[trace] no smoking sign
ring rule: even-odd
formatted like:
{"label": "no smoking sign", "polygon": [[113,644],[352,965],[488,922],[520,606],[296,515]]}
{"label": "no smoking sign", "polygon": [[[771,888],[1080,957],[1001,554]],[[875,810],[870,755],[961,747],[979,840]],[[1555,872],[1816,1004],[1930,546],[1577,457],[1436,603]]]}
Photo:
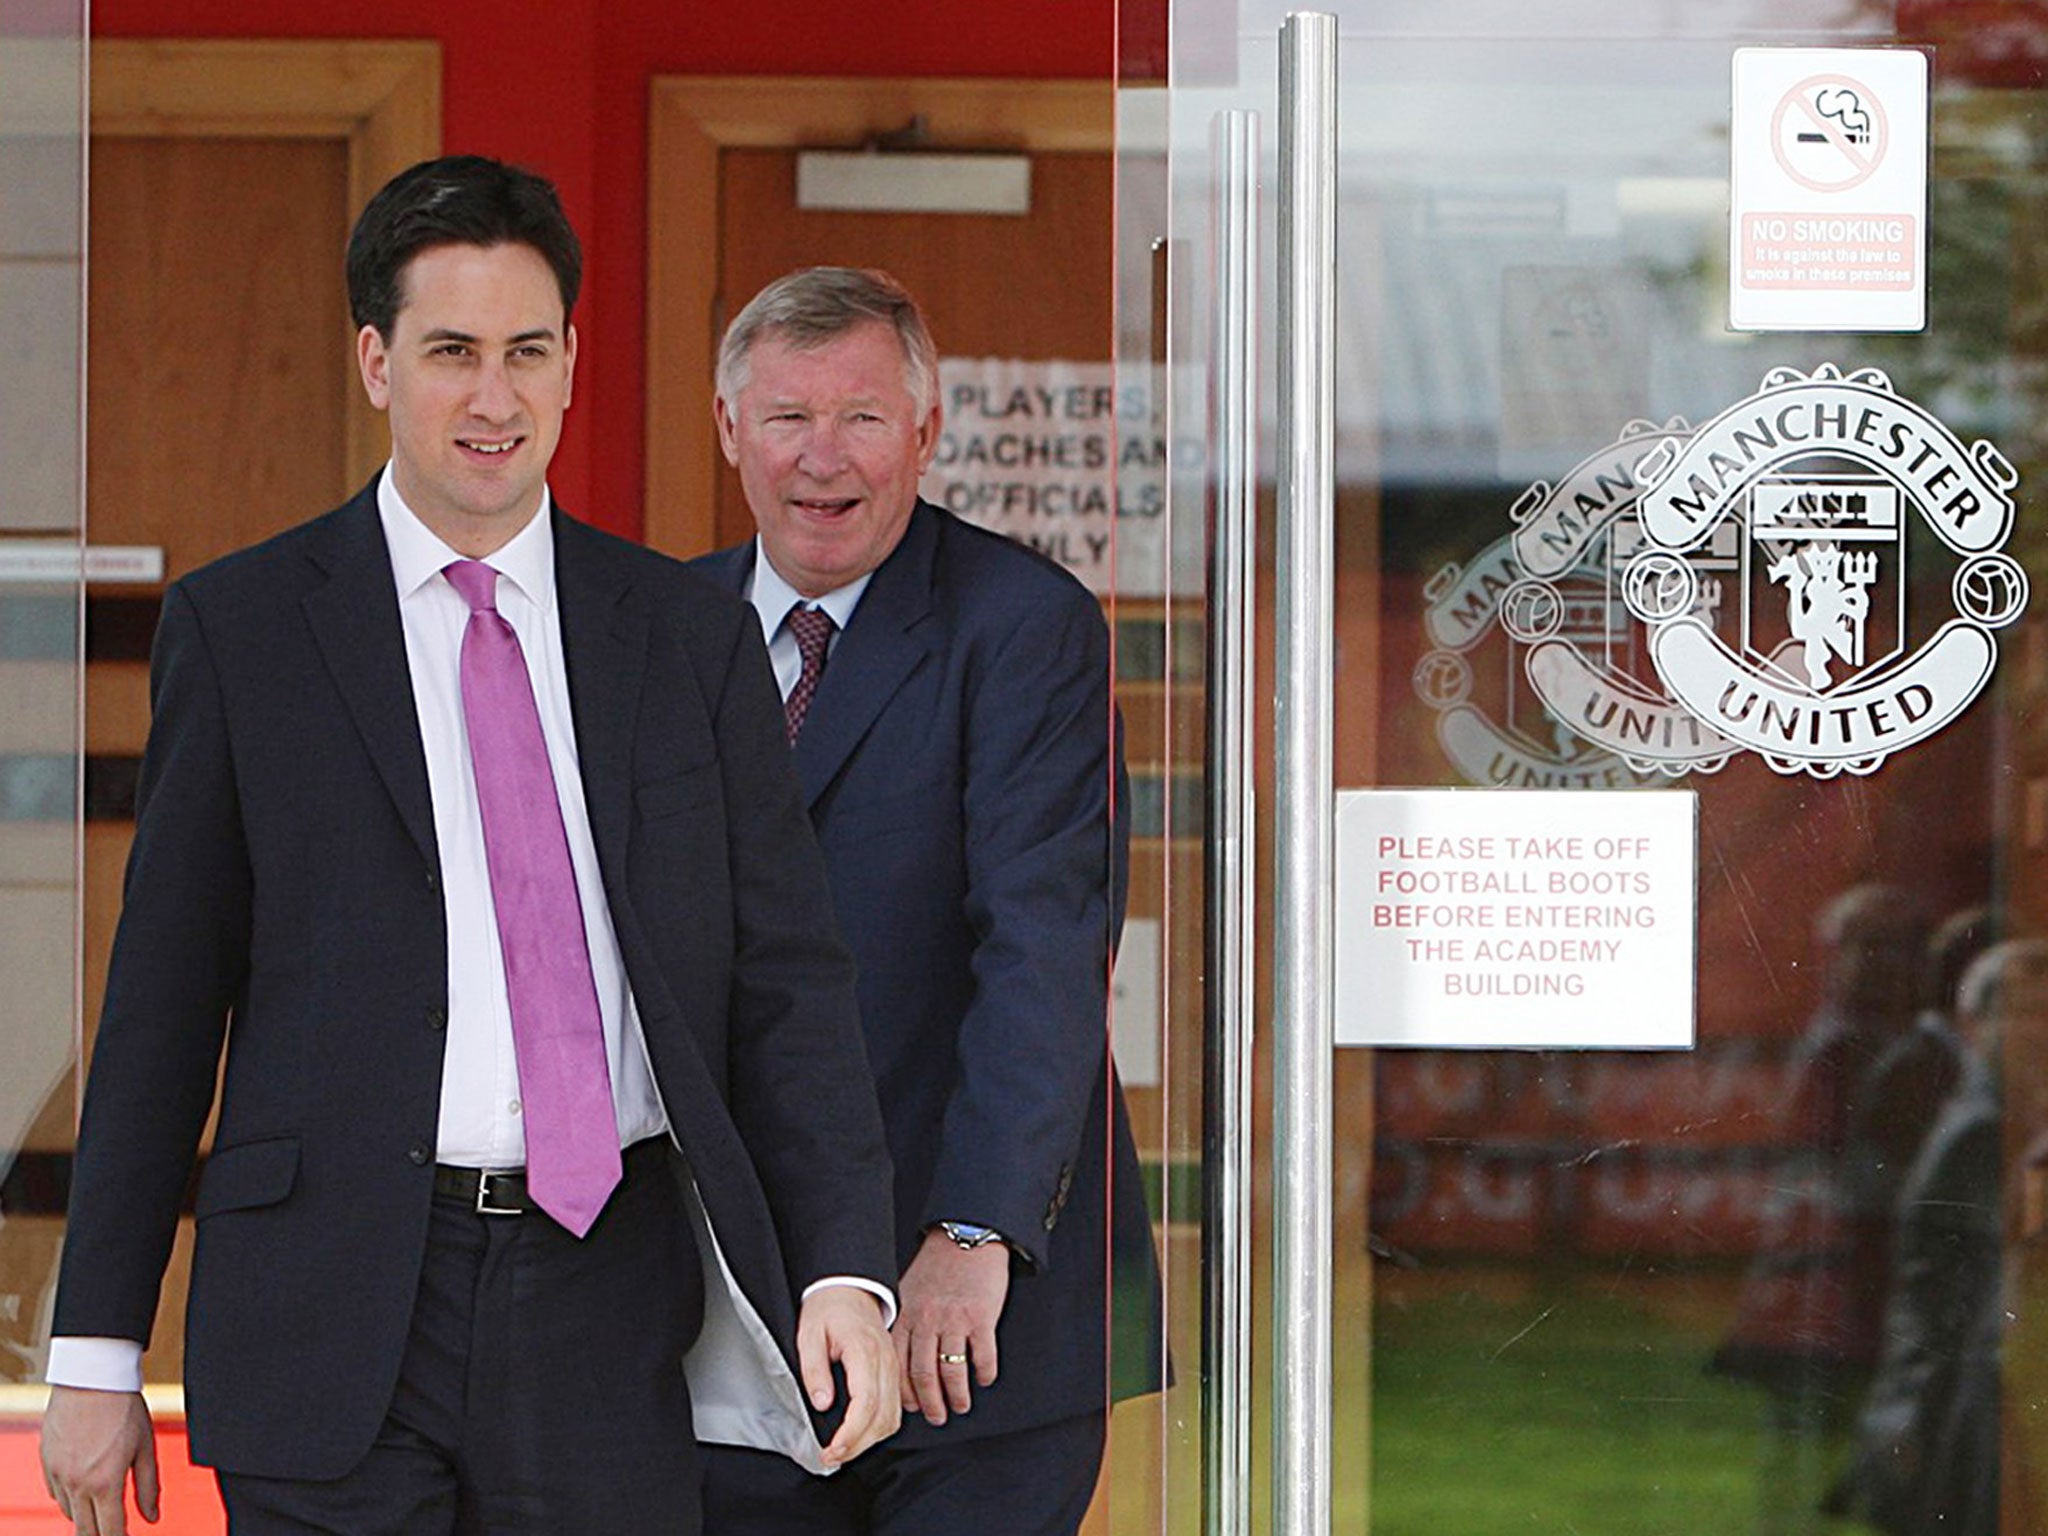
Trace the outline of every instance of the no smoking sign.
{"label": "no smoking sign", "polygon": [[1830,73],[1801,81],[1782,97],[1772,117],[1772,149],[1780,169],[1796,184],[1816,193],[1848,192],[1866,182],[1883,163],[1889,128],[1878,94],[1851,76]]}
{"label": "no smoking sign", "polygon": [[1738,330],[1911,331],[1925,326],[1925,224],[1928,127],[1927,55],[1911,48],[1838,50],[1745,48],[1734,53],[1731,141],[1730,324]]}

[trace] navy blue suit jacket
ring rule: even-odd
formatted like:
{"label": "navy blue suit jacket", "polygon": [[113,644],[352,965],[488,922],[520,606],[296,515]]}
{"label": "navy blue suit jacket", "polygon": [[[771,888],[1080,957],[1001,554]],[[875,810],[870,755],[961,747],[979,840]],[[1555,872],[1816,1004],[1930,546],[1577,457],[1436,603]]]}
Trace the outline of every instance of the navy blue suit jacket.
{"label": "navy blue suit jacket", "polygon": [[[1000,1380],[939,1431],[908,1415],[896,1447],[960,1439],[1045,1424],[1159,1385],[1156,1262],[1134,1146],[1107,1052],[1107,978],[1128,857],[1124,766],[1111,704],[1108,636],[1098,602],[1068,573],[1033,552],[920,501],[898,546],[878,569],[830,657],[793,755],[826,860],[841,930],[858,960],[860,1012],[895,1167],[898,1259],[907,1266],[930,1222],[951,1218],[998,1227],[1020,1254],[999,1328]],[[755,557],[751,542],[699,562],[734,592],[746,589]],[[1111,1290],[1127,1303],[1115,1319],[1116,1373],[1105,1374]]]}
{"label": "navy blue suit jacket", "polygon": [[[338,511],[195,572],[169,589],[152,662],[153,717],[121,917],[84,1107],[53,1331],[147,1340],[195,1148],[222,1070],[216,1138],[198,1192],[197,1242],[187,1316],[187,1399],[194,1456],[231,1471],[297,1478],[337,1477],[359,1460],[381,1423],[398,1374],[426,1242],[447,1004],[447,950],[429,789],[397,602],[372,484]],[[796,1293],[829,1273],[890,1278],[888,1175],[879,1117],[863,1071],[849,959],[833,932],[822,866],[790,771],[772,679],[752,612],[674,562],[556,512],[557,595],[581,773],[604,886],[660,1094],[728,1262],[793,1369]]]}

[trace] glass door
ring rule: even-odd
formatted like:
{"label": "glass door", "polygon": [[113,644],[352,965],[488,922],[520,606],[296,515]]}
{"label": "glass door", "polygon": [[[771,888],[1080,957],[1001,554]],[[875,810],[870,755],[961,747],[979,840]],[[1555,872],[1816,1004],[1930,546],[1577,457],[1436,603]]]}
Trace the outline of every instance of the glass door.
{"label": "glass door", "polygon": [[11,341],[0,388],[0,975],[7,979],[0,1016],[0,1346],[0,1436],[20,1436],[0,1503],[30,1508],[42,1497],[30,1439],[41,1411],[46,1326],[67,1189],[79,1039],[79,879],[83,809],[91,784],[82,767],[81,701],[83,592],[82,397],[85,64],[82,6],[59,3],[12,11],[0,25],[0,273],[0,322]]}
{"label": "glass door", "polygon": [[[1328,1148],[1293,1142],[1289,1052],[1322,1051],[1288,979],[1288,764],[1273,765],[1291,713],[1326,705],[1290,692],[1297,570],[1281,513],[1306,428],[1286,419],[1302,304],[1281,294],[1299,250],[1279,5],[1177,0],[1163,81],[1125,84],[1122,367],[1155,394],[1170,476],[1143,608],[1195,629],[1150,750],[1187,780],[1213,845],[1138,871],[1133,900],[1168,913],[1164,1077],[1148,1125],[1173,1252],[1168,1325],[1180,1378],[1160,1425],[1159,1529],[1334,1529],[1378,1533],[2048,1530],[2039,1416],[2048,1100],[2035,1090],[2048,1037],[2048,756],[2037,721],[2048,671],[2039,611],[2043,394],[2041,26],[2030,10],[1837,5],[1336,6],[1328,189],[1334,227],[1327,494],[1318,509],[1330,541],[1329,793],[1402,788],[1521,789],[1531,837],[1575,794],[1689,795],[1698,805],[1689,1047],[1624,1050],[1545,1035],[1518,1049],[1337,1047],[1324,1058]],[[1628,940],[1629,890],[1573,890],[1529,918],[1531,950],[1438,964],[1427,983],[1495,999],[1505,1029],[1526,989],[1569,991],[1580,958]],[[1211,529],[1242,453],[1252,458],[1251,748],[1223,719]],[[1231,161],[1247,154],[1252,176],[1256,409],[1242,445],[1218,441],[1229,416]],[[1250,912],[1216,901],[1218,764],[1238,762],[1253,784]],[[1218,1123],[1219,1032],[1241,1031],[1256,1076],[1239,1124]],[[1328,1327],[1328,1372],[1306,1406],[1291,1361],[1306,1325]],[[1219,955],[1251,940],[1252,998],[1218,1008]],[[1302,1247],[1301,1169],[1327,1182],[1329,1230]],[[1328,963],[1365,937],[1340,910],[1303,963]],[[1385,1033],[1408,1006],[1391,979],[1360,1006]],[[1325,1264],[1320,1317],[1298,1315],[1302,1268]],[[1248,1267],[1253,1296],[1234,1334],[1224,1281]],[[1251,1138],[1242,1186],[1216,1176],[1239,1136]],[[1582,1009],[1587,1042],[1627,1008]],[[1522,855],[1509,874],[1541,883],[1556,873]]]}

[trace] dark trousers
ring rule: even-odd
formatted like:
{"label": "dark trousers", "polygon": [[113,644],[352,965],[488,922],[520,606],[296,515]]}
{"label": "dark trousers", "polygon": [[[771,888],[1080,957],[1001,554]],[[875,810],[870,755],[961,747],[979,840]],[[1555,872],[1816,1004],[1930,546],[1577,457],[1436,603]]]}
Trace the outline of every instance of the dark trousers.
{"label": "dark trousers", "polygon": [[578,1241],[545,1215],[487,1216],[437,1197],[419,1293],[394,1401],[373,1447],[350,1473],[330,1483],[223,1474],[219,1478],[232,1536],[593,1536],[621,1532],[700,1536],[700,1470],[681,1358],[701,1324],[704,1297],[695,1247],[665,1142],[651,1140],[628,1152],[625,1179],[585,1239]]}
{"label": "dark trousers", "polygon": [[1086,1514],[1101,1470],[1107,1415],[1093,1412],[1039,1427],[907,1450],[891,1450],[887,1441],[832,1477],[817,1477],[775,1453],[715,1445],[704,1446],[706,1531],[711,1536],[1072,1536]]}

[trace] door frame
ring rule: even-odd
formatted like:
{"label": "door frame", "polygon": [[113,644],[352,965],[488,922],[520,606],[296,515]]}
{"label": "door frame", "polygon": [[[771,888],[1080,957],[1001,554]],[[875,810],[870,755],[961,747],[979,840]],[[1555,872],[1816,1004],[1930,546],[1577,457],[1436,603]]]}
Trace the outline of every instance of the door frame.
{"label": "door frame", "polygon": [[1012,79],[657,76],[650,82],[643,529],[648,545],[685,558],[714,546],[717,445],[712,413],[714,352],[724,319],[718,313],[720,156],[727,148],[848,148],[923,116],[935,149],[1027,152],[1112,152],[1115,147],[1115,82],[1111,79]]}
{"label": "door frame", "polygon": [[[437,41],[95,39],[90,52],[90,133],[110,137],[246,137],[339,140],[346,146],[351,216],[398,171],[441,151],[441,46]],[[350,484],[366,481],[388,457],[384,423],[355,382],[351,360],[344,452]]]}

